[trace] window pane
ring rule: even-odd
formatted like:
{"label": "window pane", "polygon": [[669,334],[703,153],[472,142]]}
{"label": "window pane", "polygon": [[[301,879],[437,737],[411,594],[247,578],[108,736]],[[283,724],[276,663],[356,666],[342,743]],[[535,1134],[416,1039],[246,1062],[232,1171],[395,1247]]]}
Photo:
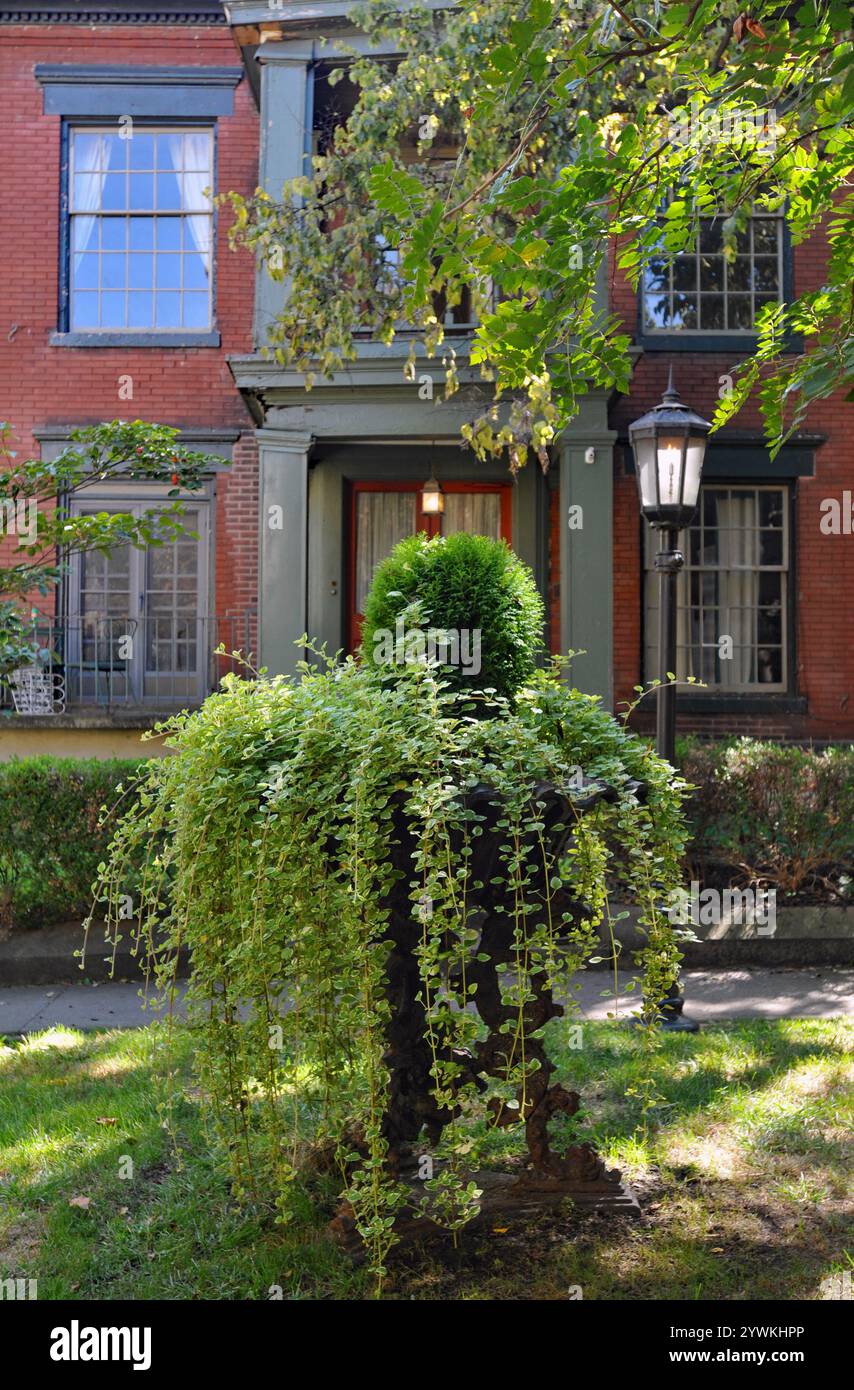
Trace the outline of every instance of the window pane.
{"label": "window pane", "polygon": [[755,257],[753,269],[753,286],[757,291],[766,292],[774,292],[778,287],[778,263],[776,257],[763,257]]}
{"label": "window pane", "polygon": [[74,158],[76,171],[98,169],[107,168],[106,150],[107,146],[107,137],[99,132],[81,132],[75,132],[74,143]]}
{"label": "window pane", "polygon": [[154,177],[152,173],[132,172],[129,177],[130,195],[130,207],[136,210],[151,210],[154,205]]}
{"label": "window pane", "polygon": [[106,251],[124,251],[126,246],[126,218],[107,218],[101,222],[101,250]]}
{"label": "window pane", "polygon": [[153,218],[131,217],[129,231],[129,245],[131,250],[149,250],[154,248],[154,227]]}
{"label": "window pane", "polygon": [[722,257],[702,256],[700,262],[700,289],[705,290],[718,290],[723,289],[724,281],[724,263]]}
{"label": "window pane", "polygon": [[209,323],[209,298],[207,293],[202,294],[190,292],[186,292],[183,297],[184,307],[184,328],[198,330],[206,328]]}
{"label": "window pane", "polygon": [[101,137],[105,154],[102,160],[101,167],[112,172],[124,171],[128,166],[128,158],[131,141],[123,138],[118,133],[114,134],[105,134]]}
{"label": "window pane", "polygon": [[97,255],[91,254],[75,257],[75,284],[80,289],[98,289],[98,275],[99,259]]}
{"label": "window pane", "polygon": [[753,229],[754,251],[758,254],[771,252],[776,253],[778,246],[779,223],[777,219],[766,219],[756,218],[753,222]]}
{"label": "window pane", "polygon": [[751,300],[749,295],[730,295],[727,302],[728,316],[728,325],[729,329],[745,330],[752,327]]}
{"label": "window pane", "polygon": [[181,188],[178,175],[173,172],[157,172],[157,209],[162,210],[179,210],[182,205]]}
{"label": "window pane", "polygon": [[132,329],[144,330],[153,328],[153,295],[149,293],[141,293],[131,291],[128,296],[128,327]]}
{"label": "window pane", "polygon": [[727,266],[727,289],[732,290],[738,290],[745,291],[751,289],[751,265],[749,257],[736,257],[735,261]]}
{"label": "window pane", "polygon": [[158,251],[179,251],[181,247],[181,223],[179,218],[157,218],[156,223],[156,243]]}
{"label": "window pane", "polygon": [[154,256],[141,253],[132,253],[128,259],[128,286],[133,289],[149,289],[153,286]]}
{"label": "window pane", "polygon": [[157,292],[155,299],[156,328],[161,329],[175,329],[181,327],[181,298],[179,293],[163,293]]}
{"label": "window pane", "polygon": [[644,305],[645,321],[648,329],[664,328],[669,322],[669,304],[666,296],[658,296],[644,295]]}
{"label": "window pane", "polygon": [[123,253],[111,253],[101,256],[101,286],[105,289],[122,289],[125,284],[126,259]]}
{"label": "window pane", "polygon": [[101,296],[101,307],[100,326],[108,328],[124,328],[125,308],[125,293],[103,292]]}
{"label": "window pane", "polygon": [[666,261],[654,260],[647,266],[644,279],[645,286],[648,292],[665,291],[669,288],[669,267]]}
{"label": "window pane", "polygon": [[704,219],[701,223],[699,242],[700,251],[717,252],[722,251],[722,230],[720,222]]}
{"label": "window pane", "polygon": [[697,289],[697,261],[693,254],[686,254],[677,258],[673,267],[673,285],[675,290],[692,291]]}
{"label": "window pane", "polygon": [[101,210],[107,211],[114,210],[124,210],[127,205],[127,178],[125,174],[117,174],[109,173],[103,177],[100,205]]}
{"label": "window pane", "polygon": [[157,283],[158,289],[179,289],[181,282],[181,259],[179,255],[168,253],[157,256]]}
{"label": "window pane", "polygon": [[712,330],[721,330],[725,327],[724,318],[724,303],[723,296],[717,295],[702,295],[700,301],[700,328]]}
{"label": "window pane", "polygon": [[140,170],[151,171],[154,167],[155,138],[152,134],[140,132],[135,129],[132,139],[126,143],[129,145],[129,166],[131,170]]}
{"label": "window pane", "polygon": [[72,297],[72,308],[71,325],[72,329],[93,329],[98,327],[98,294],[94,293],[75,291]]}
{"label": "window pane", "polygon": [[183,257],[183,280],[184,288],[188,290],[208,290],[208,273],[206,257],[196,254],[188,254]]}
{"label": "window pane", "polygon": [[72,247],[74,251],[97,250],[99,243],[100,220],[92,216],[75,216],[72,223]]}

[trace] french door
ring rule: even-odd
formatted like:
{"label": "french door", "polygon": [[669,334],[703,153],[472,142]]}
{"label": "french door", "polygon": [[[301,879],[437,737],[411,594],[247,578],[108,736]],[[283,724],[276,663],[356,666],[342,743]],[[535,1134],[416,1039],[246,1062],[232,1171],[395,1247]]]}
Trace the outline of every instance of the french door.
{"label": "french door", "polygon": [[349,649],[354,650],[359,644],[365,601],[376,569],[400,540],[417,533],[449,535],[460,531],[512,541],[512,484],[443,483],[444,513],[436,515],[421,511],[421,483],[356,482],[351,485],[350,514],[350,565],[348,631]]}
{"label": "french door", "polygon": [[[188,507],[181,519],[185,534],[174,540],[141,549],[129,546],[114,547],[107,555],[92,551],[79,556],[73,568],[65,649],[66,677],[74,689],[68,693],[84,702],[120,702],[137,703],[180,700],[195,702],[205,695],[208,636],[206,631],[207,569],[207,507]],[[96,508],[100,511],[132,512],[137,515],[151,508],[151,503],[126,503]]]}

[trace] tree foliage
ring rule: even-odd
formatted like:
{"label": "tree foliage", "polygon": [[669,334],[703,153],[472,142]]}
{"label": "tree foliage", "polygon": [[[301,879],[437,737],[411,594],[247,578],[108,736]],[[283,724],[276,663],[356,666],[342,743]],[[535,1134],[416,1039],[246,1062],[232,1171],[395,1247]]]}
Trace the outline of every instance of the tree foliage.
{"label": "tree foliage", "polygon": [[837,0],[752,0],[698,0],[670,5],[655,1],[485,0],[442,12],[369,0],[355,14],[370,39],[389,40],[400,59],[359,56],[330,74],[343,96],[307,173],[285,186],[281,201],[263,192],[247,202],[235,196],[235,238],[261,253],[274,275],[291,281],[291,297],[270,339],[278,357],[307,375],[331,374],[355,354],[354,334],[367,331],[387,343],[410,324],[430,354],[442,354],[448,394],[458,389],[456,357],[444,334],[442,309],[470,293],[480,318],[469,360],[488,384],[486,406],[463,430],[478,455],[508,450],[512,468],[521,466],[532,449],[545,465],[547,445],[572,417],[587,386],[626,390],[630,373],[629,340],[620,323],[603,311],[596,282],[610,236],[618,239],[620,265],[635,286],[651,257],[671,257],[696,244],[700,217],[719,217],[728,256],[752,208],[783,213],[795,246],[824,224],[831,244],[825,281],[787,305],[767,305],[758,315],[758,349],[734,367],[735,388],[719,406],[715,427],[732,418],[751,392],[757,391],[773,451],[801,422],[810,402],[829,394],[851,378],[854,263],[850,233],[854,140],[849,121],[854,89],[848,7]]}

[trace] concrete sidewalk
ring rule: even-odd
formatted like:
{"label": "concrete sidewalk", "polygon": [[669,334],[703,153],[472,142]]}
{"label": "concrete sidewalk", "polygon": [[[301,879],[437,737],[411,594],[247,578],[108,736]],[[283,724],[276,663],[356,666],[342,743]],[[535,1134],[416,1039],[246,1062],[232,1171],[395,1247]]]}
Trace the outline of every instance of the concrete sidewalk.
{"label": "concrete sidewalk", "polygon": [[[854,1015],[854,969],[819,967],[812,969],[685,970],[683,974],[686,1003],[685,1013],[700,1023],[740,1019],[834,1017]],[[159,1014],[143,1009],[138,983],[109,983],[42,986],[0,986],[0,1035],[15,1036],[61,1026],[84,1030],[143,1027]],[[624,993],[632,975],[622,971],[619,977],[620,996],[614,1001],[611,976],[602,971],[589,970],[578,976],[578,989],[573,992],[580,1006],[580,1017],[596,1021],[611,1016],[628,1017],[638,1006],[636,993]]]}

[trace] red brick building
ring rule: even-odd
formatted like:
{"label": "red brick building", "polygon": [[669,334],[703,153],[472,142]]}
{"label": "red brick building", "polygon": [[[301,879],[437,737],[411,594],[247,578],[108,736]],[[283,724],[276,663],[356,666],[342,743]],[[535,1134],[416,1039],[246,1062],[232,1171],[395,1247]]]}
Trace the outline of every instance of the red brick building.
{"label": "red brick building", "polygon": [[[231,465],[212,476],[197,507],[202,537],[194,552],[173,556],[173,577],[155,573],[148,557],[122,555],[111,564],[96,557],[74,570],[58,595],[50,640],[62,650],[68,709],[55,718],[5,720],[0,735],[6,754],[16,751],[125,751],[152,716],[140,711],[169,697],[166,667],[176,696],[194,698],[207,689],[213,672],[197,643],[248,646],[257,592],[257,474],[254,432],[228,369],[228,356],[251,345],[253,267],[248,257],[227,249],[228,212],[213,209],[206,189],[253,191],[258,167],[258,112],[220,5],[210,0],[148,4],[116,0],[92,10],[74,0],[30,6],[4,3],[0,9],[0,137],[5,195],[0,211],[0,415],[11,423],[19,457],[49,457],[64,445],[71,428],[118,418],[139,418],[180,427],[189,445],[220,455]],[[134,670],[120,674],[109,650],[127,613],[140,635]],[[89,216],[93,186],[97,185],[105,215]],[[94,498],[92,506],[143,504],[108,496]]]}
{"label": "red brick building", "polygon": [[[848,740],[854,733],[854,532],[854,409],[841,392],[811,406],[805,427],[771,460],[764,446],[759,406],[752,401],[709,442],[699,512],[690,544],[683,546],[690,573],[680,579],[680,676],[690,671],[707,682],[707,689],[679,695],[679,727],[717,735],[735,733],[801,740]],[[671,364],[681,398],[708,419],[752,340],[749,332],[670,331],[644,319],[643,292],[637,297],[612,263],[609,302],[631,328],[641,350],[634,367],[630,395],[613,402],[610,417],[616,436],[614,466],[614,688],[617,701],[632,699],[632,686],[657,672],[649,660],[650,616],[644,597],[644,548],[626,427],[660,400]],[[772,219],[754,218],[765,241],[745,244],[744,268],[787,299],[822,285],[828,244],[821,231],[794,249]],[[741,286],[749,283],[738,256],[721,294],[716,251],[702,255],[691,268],[678,306],[675,287],[668,286],[671,310],[692,322],[707,298],[718,321],[726,295],[748,308]],[[720,634],[740,625],[734,609],[740,609],[743,649],[725,662],[716,658]],[[718,610],[702,632],[703,605]],[[849,524],[833,527],[834,502]],[[663,306],[654,284],[655,310]],[[716,245],[710,223],[708,245]]]}
{"label": "red brick building", "polygon": [[[77,562],[40,620],[56,656],[64,708],[51,717],[17,713],[0,724],[0,757],[23,751],[128,751],[159,710],[199,701],[223,671],[216,644],[254,651],[271,670],[290,669],[303,631],[335,648],[352,646],[370,568],[399,536],[426,524],[418,498],[432,472],[447,493],[443,529],[478,529],[507,537],[531,566],[547,602],[552,650],[585,649],[572,675],[617,709],[654,669],[655,603],[626,427],[659,400],[671,365],[683,400],[708,419],[733,367],[749,350],[759,305],[821,284],[825,247],[820,236],[793,250],[779,221],[756,217],[727,265],[714,223],[704,227],[699,248],[673,267],[651,266],[639,302],[612,264],[606,277],[610,302],[631,329],[636,353],[630,394],[614,401],[592,392],[557,447],[548,477],[532,464],[513,487],[502,464],[480,465],[458,447],[477,377],[466,368],[466,322],[448,322],[467,394],[438,409],[403,378],[405,336],[390,349],[364,342],[352,367],[312,390],[263,355],[267,328],[284,291],[227,246],[229,211],[213,206],[207,192],[270,190],[304,169],[329,91],[329,69],[344,63],[352,31],[347,0],[265,6],[250,0],[113,0],[89,13],[83,0],[43,0],[38,7],[0,0],[4,198],[0,215],[0,417],[12,422],[20,456],[54,456],[76,425],[136,417],[180,427],[187,441],[224,458],[193,507],[200,540],[154,553]],[[854,525],[854,411],[836,397],[813,408],[806,431],[770,461],[755,409],[746,410],[709,445],[698,521],[686,538],[678,631],[680,671],[705,683],[680,697],[680,728],[843,741],[854,737]],[[91,501],[99,508],[151,505],[152,490],[115,488]],[[137,638],[131,663],[116,656],[116,639],[130,629]],[[825,515],[834,499],[849,517],[834,535]],[[570,529],[572,511],[584,512],[583,529]]]}

